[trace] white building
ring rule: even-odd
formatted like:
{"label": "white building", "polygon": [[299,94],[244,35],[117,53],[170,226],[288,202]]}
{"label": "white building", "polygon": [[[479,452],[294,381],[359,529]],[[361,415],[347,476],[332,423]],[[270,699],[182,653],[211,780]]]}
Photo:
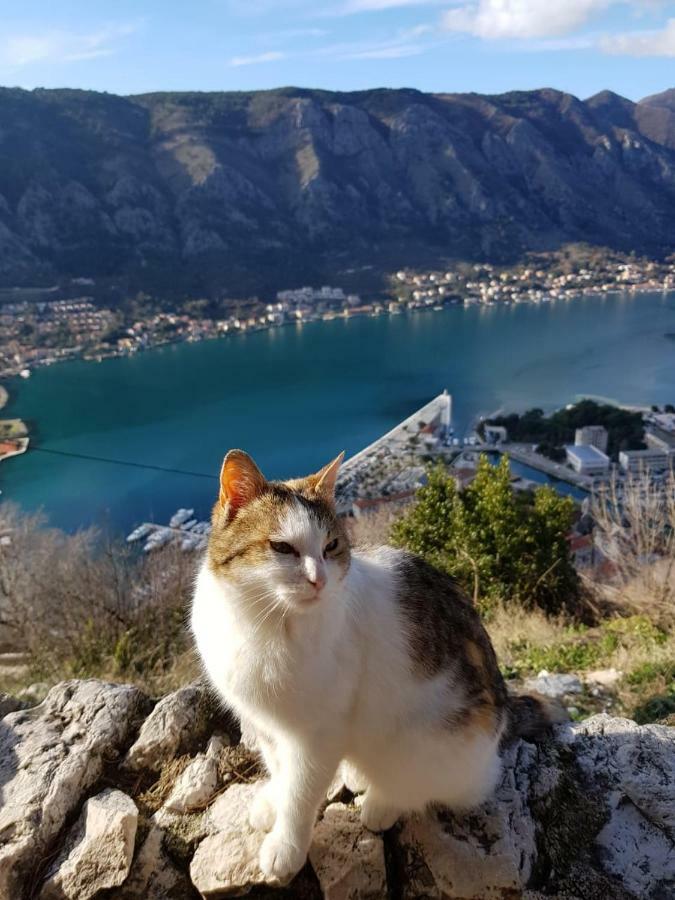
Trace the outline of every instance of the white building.
{"label": "white building", "polygon": [[646,431],[645,440],[649,448],[659,450],[666,453],[675,454],[675,435],[659,428]]}
{"label": "white building", "polygon": [[638,474],[644,471],[664,471],[670,466],[670,454],[660,449],[650,448],[652,449],[624,451],[620,452],[619,457],[619,462],[622,469],[627,473]]}
{"label": "white building", "polygon": [[606,454],[608,443],[608,431],[602,426],[586,426],[575,430],[575,446],[589,446],[594,447]]}
{"label": "white building", "polygon": [[583,445],[575,445],[565,446],[567,461],[577,473],[591,477],[604,476],[608,474],[610,466],[610,462],[609,457],[595,446]]}
{"label": "white building", "polygon": [[443,404],[441,410],[441,427],[445,437],[450,433],[452,417],[452,397],[445,388],[442,395],[443,399]]}

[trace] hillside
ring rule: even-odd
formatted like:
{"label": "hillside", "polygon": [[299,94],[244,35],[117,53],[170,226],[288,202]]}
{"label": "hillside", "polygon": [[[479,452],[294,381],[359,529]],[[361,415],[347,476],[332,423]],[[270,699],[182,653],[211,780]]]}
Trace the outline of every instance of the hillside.
{"label": "hillside", "polygon": [[551,89],[491,96],[423,93],[413,90],[379,90],[339,93],[294,88],[242,93],[166,93],[127,97],[73,90],[4,90],[0,92],[0,283],[10,285],[69,275],[129,279],[130,286],[198,290],[280,287],[373,264],[375,274],[398,267],[458,258],[515,259],[526,249],[548,249],[573,240],[660,255],[675,248],[675,110],[672,91],[636,104],[607,91],[583,101]]}

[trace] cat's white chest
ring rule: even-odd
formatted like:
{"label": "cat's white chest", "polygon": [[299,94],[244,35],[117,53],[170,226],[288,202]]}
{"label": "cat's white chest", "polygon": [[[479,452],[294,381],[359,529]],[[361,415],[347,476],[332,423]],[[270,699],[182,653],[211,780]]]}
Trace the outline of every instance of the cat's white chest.
{"label": "cat's white chest", "polygon": [[242,637],[234,619],[211,572],[205,564],[199,573],[194,594],[191,616],[191,629],[203,664],[211,681],[223,694],[228,695],[235,692],[237,682],[248,668],[250,653]]}
{"label": "cat's white chest", "polygon": [[251,629],[238,620],[236,604],[230,602],[213,574],[204,566],[198,576],[191,615],[191,627],[200,656],[210,680],[229,705],[241,715],[279,718],[302,727],[314,721],[334,705],[341,706],[343,702],[337,671],[338,661],[332,653],[322,652],[320,635],[308,635],[298,629],[290,629],[285,639],[265,640],[251,634]]}

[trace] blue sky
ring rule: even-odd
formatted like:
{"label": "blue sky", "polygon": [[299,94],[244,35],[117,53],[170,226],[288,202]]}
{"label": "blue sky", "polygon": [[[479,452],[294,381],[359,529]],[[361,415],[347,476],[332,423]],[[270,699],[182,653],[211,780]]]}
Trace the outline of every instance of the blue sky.
{"label": "blue sky", "polygon": [[20,4],[0,0],[0,84],[27,87],[80,87],[125,94],[156,90],[239,90],[294,85],[340,90],[407,86],[429,91],[463,91],[494,92],[550,86],[586,97],[606,87],[634,99],[675,86],[675,3],[658,0],[285,0],[136,0],[116,0],[115,4],[91,0],[25,0]]}

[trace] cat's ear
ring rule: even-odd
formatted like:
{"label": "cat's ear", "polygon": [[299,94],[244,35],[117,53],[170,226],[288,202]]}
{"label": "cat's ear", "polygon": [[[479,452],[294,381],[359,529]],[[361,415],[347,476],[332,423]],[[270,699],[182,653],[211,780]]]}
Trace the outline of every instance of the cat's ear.
{"label": "cat's ear", "polygon": [[335,495],[335,488],[340,467],[345,455],[344,450],[333,460],[316,473],[308,478],[312,490],[328,502],[333,502]]}
{"label": "cat's ear", "polygon": [[251,457],[243,451],[235,449],[229,451],[225,457],[222,466],[220,476],[220,491],[219,498],[221,507],[227,509],[228,519],[232,519],[240,509],[248,504],[264,491],[266,484],[266,480]]}

